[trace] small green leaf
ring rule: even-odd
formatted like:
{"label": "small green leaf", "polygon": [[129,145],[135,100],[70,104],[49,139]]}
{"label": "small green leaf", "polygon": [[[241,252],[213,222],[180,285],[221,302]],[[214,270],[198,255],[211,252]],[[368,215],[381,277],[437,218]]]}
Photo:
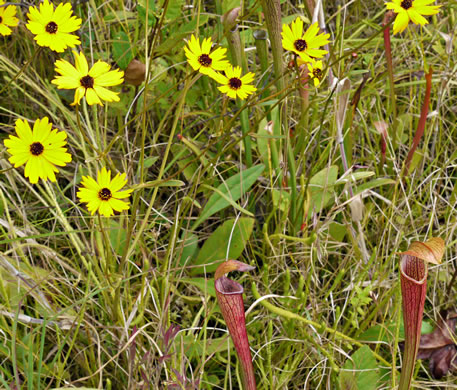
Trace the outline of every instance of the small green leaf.
{"label": "small green leaf", "polygon": [[112,248],[118,255],[122,254],[125,248],[126,242],[126,237],[127,233],[125,228],[121,226],[115,219],[111,218],[108,220],[109,224],[109,236]]}
{"label": "small green leaf", "polygon": [[125,70],[134,57],[133,48],[130,43],[129,39],[126,33],[122,31],[120,31],[114,35],[113,40],[113,57],[119,67],[120,68]]}
{"label": "small green leaf", "polygon": [[[197,18],[194,18],[189,22],[183,25],[179,28],[175,28],[173,32],[168,39],[165,40],[161,45],[157,47],[154,53],[155,56],[159,56],[163,55],[167,53],[173,49],[180,49],[185,43],[182,39],[189,37],[189,34],[193,33],[197,28]],[[199,25],[205,24],[208,19],[208,15],[200,15],[199,21]]]}
{"label": "small green leaf", "polygon": [[[318,213],[325,207],[329,205],[334,198],[334,186],[337,180],[338,166],[334,165],[320,171],[311,178],[309,184],[309,189],[311,196],[312,203],[310,210],[316,213]],[[310,217],[311,213],[308,214]]]}
{"label": "small green leaf", "polygon": [[283,190],[284,191],[278,191],[280,190],[273,189],[271,195],[272,193],[272,199],[274,207],[277,208],[279,207],[280,210],[285,213],[288,211],[290,202],[290,194],[287,192]]}
{"label": "small green leaf", "polygon": [[194,277],[192,278],[183,278],[180,280],[184,283],[193,285],[197,287],[204,293],[206,292],[209,296],[216,298],[216,293],[214,285],[214,278]]}
{"label": "small green leaf", "polygon": [[340,390],[376,390],[380,379],[380,375],[376,360],[370,348],[365,345],[358,349],[345,363],[343,368],[340,372]]}
{"label": "small green leaf", "polygon": [[174,144],[171,148],[174,158],[179,168],[184,176],[186,180],[191,181],[194,175],[198,168],[198,164],[194,161],[195,157],[191,154],[188,151],[184,146]]}
{"label": "small green leaf", "polygon": [[270,154],[269,149],[270,149],[269,144],[271,142],[269,138],[273,136],[272,131],[268,123],[266,117],[260,121],[257,133],[258,136],[257,141],[257,145],[263,164],[268,165],[269,158]]}
{"label": "small green leaf", "polygon": [[227,346],[229,342],[231,345],[231,350],[235,354],[233,344],[230,337],[225,337],[209,339],[201,340],[196,339],[194,335],[185,335],[182,336],[184,347],[185,355],[190,359],[203,356],[203,351],[210,356],[215,355],[213,354],[227,351]]}
{"label": "small green leaf", "polygon": [[343,242],[343,240],[347,232],[347,230],[346,226],[337,222],[333,222],[329,224],[329,233],[332,238],[336,241],[339,242]]}
{"label": "small green leaf", "polygon": [[[152,26],[155,20],[155,14],[156,10],[155,3],[157,2],[153,1],[139,0],[137,5],[138,15],[143,25],[146,24],[146,15],[147,13],[148,22],[148,26]],[[146,8],[148,5],[148,9]]]}
{"label": "small green leaf", "polygon": [[182,245],[178,249],[178,254],[182,247],[182,250],[179,262],[180,267],[190,264],[191,261],[194,257],[197,251],[198,247],[198,238],[195,234],[189,233],[191,234],[188,234],[185,240],[179,245]]}
{"label": "small green leaf", "polygon": [[358,195],[364,191],[378,187],[385,185],[391,184],[395,184],[395,180],[390,179],[386,178],[377,178],[375,179],[370,181],[366,183],[364,183],[358,186],[354,189],[354,195]]}
{"label": "small green leaf", "polygon": [[182,9],[184,4],[184,0],[173,0],[168,3],[168,6],[166,14],[166,18],[170,20],[175,20],[181,17],[182,17],[183,13]]}
{"label": "small green leaf", "polygon": [[[251,187],[262,173],[265,166],[262,164],[254,166],[231,177],[217,187],[220,192],[224,194],[234,202],[240,199],[242,195]],[[211,195],[200,216],[194,224],[191,230],[194,230],[204,221],[217,212],[229,206],[231,204],[227,200],[218,193],[216,192]]]}
{"label": "small green leaf", "polygon": [[154,157],[149,157],[144,160],[144,167],[146,168],[150,168],[159,158],[158,156],[152,156]]}
{"label": "small green leaf", "polygon": [[[394,341],[397,325],[396,323],[392,323],[388,325],[383,325],[379,324],[371,327],[361,334],[358,338],[358,340],[366,342],[385,342],[390,344]],[[421,328],[421,334],[431,333],[434,329],[433,325],[426,321],[422,321]],[[399,329],[399,339],[404,341],[404,329],[403,320],[401,317],[400,321],[401,321]]]}
{"label": "small green leaf", "polygon": [[359,180],[367,178],[375,175],[375,173],[370,171],[356,171],[344,176],[344,177],[339,178],[336,183],[338,186],[338,184],[350,182],[353,183]]}
{"label": "small green leaf", "polygon": [[254,218],[239,218],[238,220],[232,219],[226,221],[214,231],[208,239],[204,243],[192,265],[198,265],[216,263],[202,267],[192,268],[190,272],[193,275],[204,272],[211,273],[215,271],[219,264],[227,259],[236,259],[241,255],[252,232],[254,224]]}

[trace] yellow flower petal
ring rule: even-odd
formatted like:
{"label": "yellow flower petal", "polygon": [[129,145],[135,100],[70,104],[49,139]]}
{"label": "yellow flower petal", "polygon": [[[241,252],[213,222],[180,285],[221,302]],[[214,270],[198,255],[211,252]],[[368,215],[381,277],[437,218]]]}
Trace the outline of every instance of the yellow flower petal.
{"label": "yellow flower petal", "polygon": [[93,88],[90,88],[86,89],[86,95],[85,93],[87,104],[92,105],[97,104],[102,105],[101,101],[97,94]]}
{"label": "yellow flower petal", "polygon": [[38,45],[49,48],[58,52],[63,52],[67,47],[74,47],[81,42],[78,37],[71,33],[75,31],[80,27],[82,20],[72,15],[73,11],[70,3],[59,4],[55,10],[53,5],[46,0],[39,5],[39,9],[36,7],[29,7],[28,20],[26,27],[36,36],[34,38]]}
{"label": "yellow flower petal", "polygon": [[118,93],[110,91],[103,87],[121,84],[123,81],[124,72],[119,70],[110,70],[110,65],[102,61],[97,61],[89,70],[87,61],[83,52],[80,53],[74,52],[75,66],[64,60],[59,60],[55,62],[55,72],[61,74],[50,81],[60,89],[75,89],[74,102],[70,105],[75,105],[80,104],[82,97],[86,96],[87,103],[90,105],[97,104],[102,104],[102,100],[111,101],[119,101]]}
{"label": "yellow flower petal", "polygon": [[114,214],[114,211],[122,211],[130,209],[129,203],[120,199],[128,198],[133,190],[117,191],[120,189],[126,184],[125,174],[118,174],[111,180],[111,172],[104,167],[97,173],[97,181],[85,175],[81,183],[82,186],[77,193],[78,198],[80,199],[82,203],[87,203],[87,207],[91,214],[95,213],[96,210],[102,215],[108,217]]}
{"label": "yellow flower petal", "polygon": [[20,119],[16,120],[15,130],[18,137],[12,135],[3,142],[11,156],[8,160],[17,168],[25,163],[24,176],[29,178],[31,183],[37,183],[39,179],[55,181],[56,177],[55,174],[58,170],[55,165],[64,166],[71,161],[71,155],[66,152],[65,143],[66,134],[57,130],[52,130],[52,125],[47,117],[36,120],[32,131],[27,121]]}
{"label": "yellow flower petal", "polygon": [[423,16],[418,13],[415,9],[412,8],[407,11],[409,17],[414,24],[423,25],[428,24],[428,22]]}
{"label": "yellow flower petal", "polygon": [[409,21],[409,19],[408,15],[405,10],[405,12],[398,13],[394,22],[393,29],[393,33],[394,35],[405,30],[408,25]]}
{"label": "yellow flower petal", "polygon": [[75,67],[77,71],[78,71],[80,75],[85,76],[87,75],[89,71],[88,64],[83,52],[78,53],[74,52],[75,63]]}

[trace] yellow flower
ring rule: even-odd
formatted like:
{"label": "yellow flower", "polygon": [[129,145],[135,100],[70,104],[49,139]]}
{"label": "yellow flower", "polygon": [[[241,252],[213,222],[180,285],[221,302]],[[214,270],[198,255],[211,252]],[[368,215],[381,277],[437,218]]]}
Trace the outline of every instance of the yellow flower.
{"label": "yellow flower", "polygon": [[79,38],[71,33],[79,29],[82,20],[72,15],[73,11],[70,3],[60,3],[55,10],[53,5],[47,0],[44,0],[39,7],[30,7],[27,15],[28,19],[27,28],[35,35],[35,39],[38,45],[47,47],[57,52],[62,52],[68,47],[72,48],[81,43]]}
{"label": "yellow flower", "polygon": [[6,36],[11,34],[12,30],[11,31],[10,27],[16,27],[20,21],[15,17],[17,10],[15,6],[11,5],[4,7],[1,6],[6,3],[4,0],[0,0],[0,35]]}
{"label": "yellow flower", "polygon": [[282,40],[283,48],[286,50],[292,51],[301,57],[304,62],[312,62],[314,58],[320,58],[327,54],[327,50],[317,49],[329,43],[330,34],[325,34],[323,33],[318,35],[319,29],[317,22],[311,25],[305,33],[303,33],[303,21],[298,16],[294,23],[293,21],[290,28],[288,25],[283,25],[283,30],[281,34],[283,38]]}
{"label": "yellow flower", "polygon": [[99,60],[89,69],[87,61],[83,53],[74,52],[75,62],[75,66],[64,60],[57,60],[55,63],[55,71],[61,75],[50,81],[54,84],[57,85],[58,89],[76,89],[72,105],[79,104],[84,95],[89,105],[98,104],[102,105],[101,99],[110,102],[115,101],[119,101],[118,93],[111,91],[104,87],[119,85],[123,82],[124,72],[117,69],[110,71],[110,65],[105,62]]}
{"label": "yellow flower", "polygon": [[323,78],[324,75],[322,71],[323,67],[323,65],[322,61],[314,61],[313,63],[309,63],[307,64],[308,72],[308,76],[312,81],[313,79],[314,85],[315,87],[319,86],[320,83]]}
{"label": "yellow flower", "polygon": [[224,71],[230,64],[225,58],[227,48],[218,48],[211,53],[212,42],[211,38],[204,39],[201,45],[199,41],[192,35],[188,44],[184,49],[188,62],[194,70],[198,71],[203,74],[213,77],[216,70],[217,71]]}
{"label": "yellow flower", "polygon": [[426,19],[421,15],[433,15],[438,13],[441,6],[431,6],[428,4],[434,3],[436,0],[392,0],[392,2],[385,3],[388,10],[393,10],[397,15],[393,27],[393,33],[395,34],[405,30],[410,20],[415,24],[424,25],[428,23]]}
{"label": "yellow flower", "polygon": [[77,195],[83,203],[87,203],[87,207],[92,215],[98,210],[101,215],[108,217],[114,214],[114,210],[118,212],[129,209],[129,203],[120,199],[128,198],[133,190],[132,189],[121,191],[120,190],[127,183],[126,178],[126,174],[117,174],[111,181],[111,171],[107,171],[104,166],[97,174],[97,181],[88,176],[84,176],[81,183],[83,187],[79,189]]}
{"label": "yellow flower", "polygon": [[230,97],[234,99],[238,97],[243,100],[249,95],[253,93],[257,90],[254,86],[249,84],[254,80],[255,75],[251,71],[242,77],[241,76],[242,67],[235,67],[231,66],[225,69],[225,76],[220,73],[214,73],[214,79],[219,83],[223,85],[217,88],[222,92],[226,94]]}
{"label": "yellow flower", "polygon": [[24,175],[29,178],[31,183],[37,183],[39,178],[56,182],[55,172],[59,172],[56,166],[64,166],[71,161],[71,156],[65,147],[67,135],[64,131],[52,130],[52,125],[47,117],[36,120],[32,131],[27,121],[18,119],[15,124],[16,136],[11,135],[9,138],[4,140],[4,144],[11,155],[9,159],[10,163],[16,168],[26,163]]}

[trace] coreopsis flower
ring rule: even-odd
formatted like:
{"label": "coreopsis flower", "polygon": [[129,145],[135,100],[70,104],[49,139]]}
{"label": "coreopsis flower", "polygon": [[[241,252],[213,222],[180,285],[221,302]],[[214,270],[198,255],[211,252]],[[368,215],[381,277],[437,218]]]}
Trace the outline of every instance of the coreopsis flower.
{"label": "coreopsis flower", "polygon": [[88,176],[84,176],[81,183],[82,185],[77,194],[82,203],[87,203],[87,207],[92,215],[97,211],[102,215],[108,217],[113,215],[114,211],[118,212],[129,209],[129,202],[120,199],[128,198],[133,190],[131,189],[120,191],[122,187],[124,187],[127,182],[125,173],[121,174],[118,173],[112,180],[111,177],[111,172],[104,167],[97,173],[97,181]]}
{"label": "coreopsis flower", "polygon": [[415,24],[424,25],[428,23],[426,19],[421,15],[433,15],[438,13],[441,6],[430,6],[436,0],[393,0],[385,4],[388,10],[393,10],[397,15],[393,25],[393,34],[404,31],[408,25],[410,20]]}
{"label": "coreopsis flower", "polygon": [[308,72],[308,76],[313,82],[315,87],[319,86],[320,83],[323,78],[324,75],[323,70],[323,65],[322,61],[315,61],[312,63],[307,63]]}
{"label": "coreopsis flower", "polygon": [[203,40],[201,45],[194,35],[192,35],[188,44],[184,49],[188,62],[194,70],[198,71],[203,74],[213,77],[216,70],[217,71],[223,71],[231,64],[225,59],[227,49],[220,47],[211,52],[212,42],[211,38],[207,38]]}
{"label": "coreopsis flower", "polygon": [[214,79],[223,86],[218,87],[219,90],[227,95],[232,98],[239,98],[243,100],[247,98],[247,96],[253,93],[258,89],[251,84],[255,76],[253,72],[249,72],[242,77],[241,76],[242,69],[239,66],[235,67],[231,66],[225,69],[225,75],[218,73],[214,74]]}
{"label": "coreopsis flower", "polygon": [[55,166],[64,166],[71,161],[71,156],[67,151],[65,146],[67,136],[65,132],[52,129],[52,125],[47,117],[36,120],[32,131],[28,122],[20,119],[15,122],[15,129],[17,136],[12,135],[8,138],[4,140],[4,144],[11,156],[9,159],[10,163],[16,168],[26,163],[24,174],[31,183],[37,183],[39,178],[45,180],[56,181],[55,173],[59,171]]}
{"label": "coreopsis flower", "polygon": [[329,43],[330,34],[323,33],[319,34],[319,27],[317,22],[311,25],[305,33],[304,31],[302,18],[297,17],[295,21],[291,23],[291,26],[284,24],[282,33],[281,31],[283,48],[297,54],[305,62],[312,62],[314,58],[322,58],[328,51],[318,48]]}
{"label": "coreopsis flower", "polygon": [[83,53],[74,52],[75,62],[75,66],[64,60],[57,60],[55,63],[55,71],[61,75],[50,81],[60,89],[75,89],[74,101],[71,105],[78,105],[84,95],[89,105],[98,104],[102,105],[101,99],[110,102],[115,101],[119,101],[118,93],[109,90],[105,87],[118,85],[123,82],[124,71],[117,70],[110,70],[111,66],[105,62],[99,60],[89,69],[87,61]]}
{"label": "coreopsis flower", "polygon": [[82,20],[73,15],[72,7],[70,3],[61,3],[55,8],[48,0],[44,0],[39,6],[39,9],[34,6],[29,8],[28,18],[28,22],[26,26],[35,36],[34,38],[38,45],[49,48],[57,52],[62,52],[68,47],[72,48],[80,44],[79,38],[71,32],[78,30],[81,24]]}
{"label": "coreopsis flower", "polygon": [[12,33],[11,27],[16,27],[20,21],[16,18],[16,14],[17,10],[15,6],[11,5],[4,7],[5,1],[4,0],[0,0],[0,35],[6,36]]}

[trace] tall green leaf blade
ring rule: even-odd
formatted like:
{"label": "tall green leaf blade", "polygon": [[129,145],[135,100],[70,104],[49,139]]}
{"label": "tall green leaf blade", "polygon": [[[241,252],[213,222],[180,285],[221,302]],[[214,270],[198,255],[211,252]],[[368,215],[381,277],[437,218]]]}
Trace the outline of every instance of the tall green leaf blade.
{"label": "tall green leaf blade", "polygon": [[220,263],[226,260],[228,255],[228,259],[236,259],[241,255],[252,232],[254,224],[254,218],[244,218],[232,219],[226,221],[213,232],[209,238],[205,241],[196,258],[191,264],[198,265],[214,263],[206,266],[192,268],[190,273],[193,275],[205,272],[210,273],[214,272]]}
{"label": "tall green leaf blade", "polygon": [[322,209],[329,205],[334,197],[334,186],[337,180],[338,170],[338,166],[333,165],[320,171],[311,178],[309,184],[309,189],[311,196],[312,204],[311,208],[315,213],[319,213]]}
{"label": "tall green leaf blade", "polygon": [[[263,164],[260,164],[234,175],[218,186],[217,189],[233,201],[239,200],[244,193],[251,187],[262,173],[265,167]],[[218,193],[212,193],[200,216],[193,225],[192,230],[194,230],[203,222],[211,216],[221,210],[229,206],[231,204]]]}

